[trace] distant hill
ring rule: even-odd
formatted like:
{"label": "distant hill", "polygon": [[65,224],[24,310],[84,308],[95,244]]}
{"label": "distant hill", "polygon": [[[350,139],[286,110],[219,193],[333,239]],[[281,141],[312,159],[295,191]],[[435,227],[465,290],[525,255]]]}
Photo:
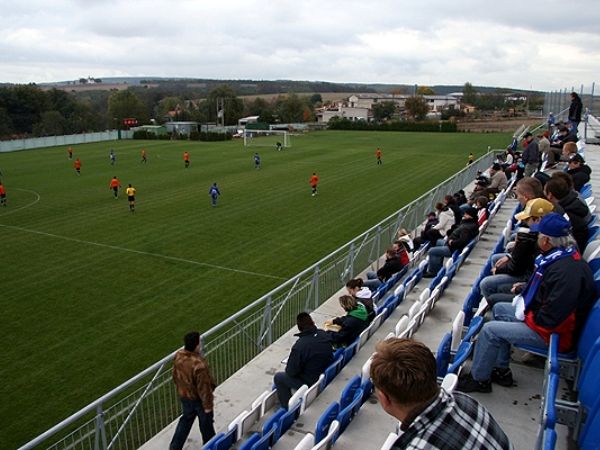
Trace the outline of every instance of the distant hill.
{"label": "distant hill", "polygon": [[[143,86],[149,88],[184,90],[190,90],[200,93],[207,93],[217,86],[226,84],[233,88],[238,95],[262,95],[282,93],[326,93],[389,93],[394,90],[398,90],[407,94],[411,94],[415,92],[416,85],[400,84],[360,83],[337,83],[321,81],[275,80],[229,80],[182,78],[145,77],[109,77],[102,79],[102,83],[86,84],[80,84],[75,81],[67,81],[52,83],[42,83],[37,86],[46,89],[53,88],[69,90],[100,90],[123,89],[130,86]],[[427,87],[432,87],[437,95],[444,95],[454,92],[461,92],[464,85],[435,85]],[[500,90],[504,92],[515,92],[515,89],[483,86],[473,86],[479,91],[485,93]]]}

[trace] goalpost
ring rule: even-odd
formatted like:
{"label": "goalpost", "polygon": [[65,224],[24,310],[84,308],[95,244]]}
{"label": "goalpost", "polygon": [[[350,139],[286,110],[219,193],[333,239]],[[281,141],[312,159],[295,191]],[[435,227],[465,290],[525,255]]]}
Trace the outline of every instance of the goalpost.
{"label": "goalpost", "polygon": [[247,146],[276,147],[278,142],[285,148],[291,147],[291,143],[288,130],[247,130],[244,131],[244,145]]}

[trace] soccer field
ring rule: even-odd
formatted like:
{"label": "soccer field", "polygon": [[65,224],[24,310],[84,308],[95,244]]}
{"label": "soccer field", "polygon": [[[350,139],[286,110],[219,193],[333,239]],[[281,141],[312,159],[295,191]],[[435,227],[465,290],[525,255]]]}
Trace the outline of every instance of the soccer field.
{"label": "soccer field", "polygon": [[[0,208],[1,264],[0,299],[2,307],[0,353],[0,448],[16,448],[182,345],[182,336],[191,329],[206,330],[367,229],[464,167],[470,151],[478,158],[490,147],[502,148],[511,140],[508,134],[335,132],[325,131],[290,136],[292,147],[277,152],[274,147],[244,147],[241,140],[213,143],[178,141],[117,141],[73,146],[74,160],[68,160],[66,146],[13,153],[0,153],[0,168],[9,206]],[[130,183],[137,189],[135,213],[130,212],[124,188]],[[221,192],[216,209],[212,207],[208,189],[216,181]],[[116,174],[123,187],[116,201],[108,184]],[[318,195],[312,198],[309,180],[314,171],[320,176]],[[261,170],[254,169],[254,152],[261,154]],[[72,166],[76,157],[82,161],[81,177]],[[381,148],[383,165],[376,165],[376,148]],[[183,152],[190,153],[190,168],[184,168]],[[116,165],[109,164],[110,148],[116,152]],[[148,164],[141,164],[141,149],[147,150]]]}

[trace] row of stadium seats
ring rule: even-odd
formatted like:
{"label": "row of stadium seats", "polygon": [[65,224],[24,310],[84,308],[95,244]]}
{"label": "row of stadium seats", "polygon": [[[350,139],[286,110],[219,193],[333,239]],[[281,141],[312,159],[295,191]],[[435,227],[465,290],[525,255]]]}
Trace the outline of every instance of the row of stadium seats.
{"label": "row of stadium seats", "polygon": [[[426,256],[429,242],[416,251],[410,264],[388,282],[381,284],[374,297],[379,306],[377,315],[370,326],[349,346],[336,352],[334,362],[321,376],[318,382],[311,387],[303,386],[292,397],[287,410],[283,408],[275,409],[278,404],[275,389],[263,392],[252,404],[250,408],[241,412],[229,425],[226,432],[220,433],[205,445],[205,449],[227,450],[235,445],[239,450],[257,450],[278,447],[279,440],[294,423],[316,401],[318,397],[369,340],[377,330],[421,281],[428,264]],[[339,402],[333,402],[321,415],[315,427],[315,433],[306,433],[294,448],[298,450],[307,449],[330,448],[348,426],[372,392],[368,371],[370,357],[364,364],[360,375],[354,375],[341,391]],[[395,324],[392,331],[386,337],[412,337],[443,293],[476,243],[475,239],[461,252],[453,255],[405,314]],[[453,370],[448,370],[445,378],[440,375],[440,380],[449,391],[455,386],[457,377]],[[500,193],[492,206],[494,215],[506,197],[507,191]],[[487,221],[480,229],[482,233],[487,226]],[[286,448],[291,448],[286,441]]]}
{"label": "row of stadium seats", "polygon": [[[555,448],[557,437],[555,427],[557,423],[572,427],[581,449],[600,449],[600,398],[597,388],[600,377],[600,299],[599,298],[587,319],[578,343],[577,352],[565,354],[558,352],[558,335],[553,335],[548,349],[518,346],[522,350],[546,357],[538,435],[536,441],[536,449],[550,450]],[[491,273],[492,255],[504,251],[505,244],[509,241],[515,222],[514,215],[522,209],[518,204],[513,213],[513,218],[508,221],[471,291],[465,300],[463,310],[458,313],[453,323],[451,332],[446,333],[439,344],[437,354],[438,376],[442,377],[448,372],[458,373],[461,364],[468,357],[477,335],[483,324],[483,317],[488,307],[479,290],[479,282]],[[583,257],[592,269],[600,297],[600,243],[597,239],[600,233],[600,227],[595,225],[597,218],[591,185],[586,185],[581,192],[593,214],[589,224],[589,239]],[[576,402],[570,402],[556,398],[561,377],[573,381],[578,393]],[[458,324],[462,323],[467,326],[465,336],[461,336],[465,329]]]}

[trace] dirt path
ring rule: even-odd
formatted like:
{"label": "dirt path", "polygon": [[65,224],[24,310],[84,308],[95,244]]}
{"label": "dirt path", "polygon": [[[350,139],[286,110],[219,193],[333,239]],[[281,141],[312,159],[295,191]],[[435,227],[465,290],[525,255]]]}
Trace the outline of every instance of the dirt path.
{"label": "dirt path", "polygon": [[535,127],[541,124],[541,119],[535,119],[515,118],[517,119],[495,120],[484,120],[464,122],[459,120],[458,127],[459,130],[464,131],[488,133],[493,132],[514,132],[519,126],[524,125],[531,127]]}

